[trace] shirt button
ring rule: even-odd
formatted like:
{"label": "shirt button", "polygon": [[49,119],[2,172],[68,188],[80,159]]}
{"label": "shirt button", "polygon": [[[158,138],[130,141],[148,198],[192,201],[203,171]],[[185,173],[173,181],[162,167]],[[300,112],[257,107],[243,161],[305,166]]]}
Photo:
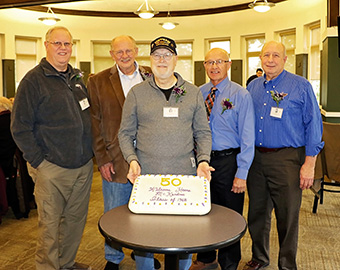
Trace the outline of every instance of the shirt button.
{"label": "shirt button", "polygon": [[269,91],[266,92],[269,93]]}
{"label": "shirt button", "polygon": [[259,145],[262,145],[262,143],[259,143]]}
{"label": "shirt button", "polygon": [[262,130],[259,130],[259,132],[262,132]]}
{"label": "shirt button", "polygon": [[272,87],[275,88],[275,86]]}
{"label": "shirt button", "polygon": [[268,104],[264,103],[264,107],[265,106]]}
{"label": "shirt button", "polygon": [[263,118],[261,115],[260,119],[262,120]]}

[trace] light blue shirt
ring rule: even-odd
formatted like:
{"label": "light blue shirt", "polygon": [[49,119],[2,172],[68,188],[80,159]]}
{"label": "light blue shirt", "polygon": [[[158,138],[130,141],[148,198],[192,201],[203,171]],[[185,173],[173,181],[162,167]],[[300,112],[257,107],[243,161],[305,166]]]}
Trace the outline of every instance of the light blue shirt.
{"label": "light blue shirt", "polygon": [[[255,121],[256,139],[255,144],[259,147],[274,148],[291,147],[296,148],[305,146],[307,156],[314,156],[318,154],[322,148],[324,143],[321,141],[322,135],[322,122],[321,115],[317,101],[311,85],[305,78],[295,75],[284,70],[279,76],[272,80],[266,81],[266,75],[251,82],[247,87],[253,99],[255,112]],[[271,108],[278,106],[271,96],[271,90],[288,94],[279,104],[279,108],[283,108],[282,118],[278,118],[271,116]]]}
{"label": "light blue shirt", "polygon": [[[252,163],[254,155],[254,143],[255,139],[254,128],[254,112],[252,99],[248,91],[236,83],[230,81],[227,77],[216,86],[217,90],[214,105],[211,112],[209,124],[212,132],[212,150],[217,150],[219,151],[231,148],[240,148],[240,152],[237,156],[237,162],[238,168],[235,177],[242,179],[246,179],[248,174],[249,169]],[[200,87],[205,100],[214,84],[210,82]],[[226,97],[233,105],[233,109],[227,109],[222,113],[223,109],[221,103]]]}

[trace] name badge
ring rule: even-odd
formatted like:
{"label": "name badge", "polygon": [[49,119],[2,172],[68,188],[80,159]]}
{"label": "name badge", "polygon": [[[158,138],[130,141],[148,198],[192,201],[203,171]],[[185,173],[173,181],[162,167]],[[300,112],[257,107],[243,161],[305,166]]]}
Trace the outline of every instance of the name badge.
{"label": "name badge", "polygon": [[190,160],[191,158],[191,163],[193,168],[197,167],[196,166],[196,162],[195,158],[191,157]]}
{"label": "name badge", "polygon": [[90,106],[89,102],[87,98],[85,98],[81,100],[80,99],[79,103],[81,107],[82,110],[84,110],[90,107]]}
{"label": "name badge", "polygon": [[178,117],[179,109],[180,108],[172,107],[164,107],[163,110],[163,117]]}
{"label": "name badge", "polygon": [[270,116],[277,118],[282,118],[283,110],[283,108],[273,107],[271,109]]}

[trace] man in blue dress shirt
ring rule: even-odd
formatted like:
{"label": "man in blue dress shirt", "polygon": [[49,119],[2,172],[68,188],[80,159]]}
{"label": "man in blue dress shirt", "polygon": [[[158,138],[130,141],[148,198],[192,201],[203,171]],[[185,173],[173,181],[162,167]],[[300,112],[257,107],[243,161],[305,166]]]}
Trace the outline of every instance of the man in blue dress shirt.
{"label": "man in blue dress shirt", "polygon": [[322,122],[318,104],[311,85],[307,80],[302,77],[287,72],[284,68],[287,58],[284,45],[274,41],[270,41],[263,46],[260,56],[265,75],[253,81],[247,86],[253,98],[255,113],[255,130],[256,138],[255,142],[256,148],[254,161],[250,170],[247,183],[249,198],[249,207],[248,218],[249,230],[252,240],[252,258],[243,269],[250,270],[262,269],[269,265],[269,240],[272,210],[275,209],[280,250],[278,264],[279,270],[297,270],[296,259],[298,236],[299,212],[301,206],[302,190],[310,188],[313,182],[316,156],[323,147],[321,139],[322,133]]}
{"label": "man in blue dress shirt", "polygon": [[[206,106],[209,123],[212,133],[212,148],[210,165],[216,170],[212,172],[211,189],[211,201],[216,204],[231,208],[242,215],[247,175],[254,156],[254,142],[255,138],[254,129],[254,112],[252,99],[248,91],[239,85],[229,80],[228,75],[228,71],[232,65],[228,54],[225,50],[218,48],[214,48],[207,53],[204,64],[207,74],[211,81],[201,87],[201,91],[206,102]],[[240,241],[230,246],[219,250],[218,255],[218,262],[223,270],[236,270],[241,257]],[[194,261],[190,270],[213,269],[219,269],[216,259],[216,251],[201,253],[197,254],[197,261]],[[212,101],[213,105],[211,109],[210,106]],[[210,97],[213,93],[214,97]]]}

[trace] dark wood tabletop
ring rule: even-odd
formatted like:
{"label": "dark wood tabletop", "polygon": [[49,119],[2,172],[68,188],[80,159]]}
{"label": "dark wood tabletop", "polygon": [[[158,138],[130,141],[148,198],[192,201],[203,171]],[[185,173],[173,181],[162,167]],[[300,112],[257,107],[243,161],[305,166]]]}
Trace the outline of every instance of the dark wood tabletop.
{"label": "dark wood tabletop", "polygon": [[[177,260],[176,265],[178,264],[178,254],[183,253],[191,253],[202,252],[217,249],[228,246],[236,242],[245,234],[247,227],[245,219],[238,213],[228,208],[213,204],[211,210],[207,215],[201,216],[167,215],[153,215],[135,214],[131,212],[126,205],[115,208],[105,213],[100,219],[98,225],[100,231],[108,243],[114,246],[118,246],[148,252],[165,254],[167,260],[167,254],[170,261]],[[166,266],[165,269],[171,269]]]}

